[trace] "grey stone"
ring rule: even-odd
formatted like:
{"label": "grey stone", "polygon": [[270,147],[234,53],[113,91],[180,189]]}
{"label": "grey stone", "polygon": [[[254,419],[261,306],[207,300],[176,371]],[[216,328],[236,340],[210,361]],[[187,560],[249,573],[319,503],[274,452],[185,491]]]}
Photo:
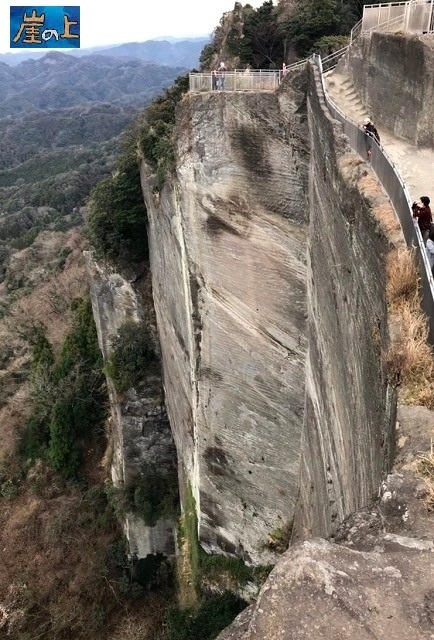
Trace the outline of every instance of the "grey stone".
{"label": "grey stone", "polygon": [[[396,413],[396,391],[389,383],[383,357],[389,346],[389,327],[385,300],[386,278],[386,256],[394,246],[376,218],[376,210],[380,208],[394,218],[394,214],[383,191],[360,157],[352,153],[339,123],[333,120],[322,99],[322,86],[316,69],[312,68],[309,87],[308,110],[311,150],[309,199],[310,203],[310,255],[308,277],[309,354],[306,377],[306,395],[302,455],[302,470],[299,507],[296,513],[293,540],[304,539],[312,535],[330,536],[347,516],[371,504],[377,498],[379,485],[391,466],[394,453],[394,436]],[[400,235],[398,242],[405,243]]]}
{"label": "grey stone", "polygon": [[[150,464],[161,469],[172,470],[176,464],[175,448],[163,400],[161,375],[147,375],[139,389],[131,389],[123,395],[118,394],[111,381],[107,378],[111,407],[110,438],[113,448],[111,471],[114,485],[118,487],[133,481],[138,475],[143,465]],[[138,280],[137,275],[131,274],[129,280],[108,266],[95,261],[91,253],[86,252],[85,256],[90,285],[91,299],[100,347],[105,361],[110,353],[110,345],[118,330],[125,321],[144,322],[150,327],[154,315],[149,274],[142,277],[141,285],[134,284],[130,279]],[[175,555],[176,522],[158,521],[154,527],[150,527],[134,514],[128,514],[124,523],[124,530],[130,546],[130,551],[139,558],[158,553]]]}
{"label": "grey stone", "polygon": [[434,568],[434,554],[426,551],[399,551],[388,553],[358,552],[318,539],[294,545],[282,558],[270,574],[255,605],[243,612],[233,625],[220,634],[218,640],[342,640],[354,638],[358,640],[432,640],[434,629],[434,592],[432,579]]}
{"label": "grey stone", "polygon": [[208,551],[235,554],[254,564],[276,560],[276,553],[266,546],[268,534],[291,519],[297,499],[305,384],[306,330],[307,149],[307,136],[305,112],[305,73],[299,75],[299,85],[274,94],[190,94],[184,98],[178,112],[174,171],[159,195],[154,192],[148,166],[142,165],[142,184],[148,213],[150,256],[156,314],[161,346],[166,402],[185,485],[191,485],[197,508],[200,544]]}
{"label": "grey stone", "polygon": [[434,147],[434,125],[432,103],[434,80],[434,51],[432,37],[375,32],[370,36],[360,36],[351,47],[351,55],[341,62],[352,77],[354,85],[364,104],[368,106],[370,115],[378,125],[388,129],[398,136],[418,146]]}

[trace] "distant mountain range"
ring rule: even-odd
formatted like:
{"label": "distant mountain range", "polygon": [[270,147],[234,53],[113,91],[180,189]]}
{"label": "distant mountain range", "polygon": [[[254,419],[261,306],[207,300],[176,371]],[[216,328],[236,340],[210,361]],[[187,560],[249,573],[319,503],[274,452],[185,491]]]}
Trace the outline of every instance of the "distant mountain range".
{"label": "distant mountain range", "polygon": [[[200,53],[205,45],[210,41],[210,37],[195,38],[179,40],[168,37],[165,39],[159,39],[102,47],[75,50],[64,54],[70,56],[79,57],[88,56],[94,54],[119,58],[135,59],[162,65],[181,67],[189,70],[198,66]],[[13,53],[0,54],[0,62],[12,66],[16,66],[25,60],[34,59],[40,59],[47,54],[47,50]]]}
{"label": "distant mountain range", "polygon": [[0,62],[0,118],[29,112],[35,109],[39,110],[69,108],[79,104],[109,103],[113,105],[124,106],[128,105],[145,106],[156,93],[169,86],[177,76],[187,72],[187,68],[166,66],[141,61],[136,58],[96,54],[77,57],[54,51],[38,59],[29,59],[13,67]]}
{"label": "distant mountain range", "polygon": [[76,56],[52,50],[35,59],[27,59],[14,66],[0,63],[0,283],[5,273],[5,260],[11,248],[18,249],[29,245],[40,231],[47,228],[63,228],[64,218],[83,205],[92,188],[113,170],[116,157],[122,149],[123,132],[154,97],[171,85],[176,77],[187,72],[187,68],[162,65],[127,56],[116,56],[98,53]]}
{"label": "distant mountain range", "polygon": [[63,230],[70,225],[81,224],[80,207],[85,204],[92,188],[112,172],[133,120],[155,96],[171,85],[176,77],[197,66],[200,53],[207,38],[179,41],[159,40],[101,48],[85,49],[74,52],[46,51],[0,55],[0,283],[5,277],[8,282],[7,267],[10,253],[30,245],[42,229]]}

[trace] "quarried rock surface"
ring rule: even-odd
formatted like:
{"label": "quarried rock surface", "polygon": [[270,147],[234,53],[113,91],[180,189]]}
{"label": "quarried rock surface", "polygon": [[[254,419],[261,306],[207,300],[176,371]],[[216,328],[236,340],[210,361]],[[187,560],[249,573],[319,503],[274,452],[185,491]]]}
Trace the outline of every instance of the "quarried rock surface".
{"label": "quarried rock surface", "polygon": [[150,256],[156,314],[161,346],[167,407],[177,447],[182,486],[191,485],[197,508],[200,541],[205,550],[235,554],[254,564],[274,557],[265,545],[269,533],[291,518],[297,498],[304,399],[306,299],[307,161],[303,73],[286,90],[278,93],[244,94],[216,93],[187,95],[180,106],[176,135],[176,169],[159,196],[155,194],[145,164],[142,168],[142,183],[148,212]]}
{"label": "quarried rock surface", "polygon": [[[160,469],[176,466],[176,454],[164,402],[161,375],[153,371],[153,375],[146,375],[138,388],[129,390],[124,394],[118,394],[111,380],[107,378],[110,399],[111,417],[111,429],[110,440],[113,448],[111,467],[113,483],[117,488],[132,481],[139,475],[143,465],[151,465]],[[90,292],[99,343],[105,362],[109,356],[111,342],[125,321],[144,322],[151,331],[156,331],[149,270],[130,280],[109,267],[98,263],[90,253],[86,253],[86,264],[90,282]],[[175,551],[175,523],[171,521],[158,521],[154,528],[146,526],[142,520],[131,513],[126,518],[124,529],[132,551],[139,559],[150,554],[161,553],[165,555],[173,555]]]}
{"label": "quarried rock surface", "polygon": [[[322,87],[316,71],[312,68],[308,107],[311,153],[310,178],[310,212],[308,284],[309,352],[306,375],[306,401],[302,451],[303,459],[299,509],[295,520],[294,535],[297,540],[316,535],[327,537],[346,516],[370,504],[377,497],[379,485],[390,468],[394,451],[394,432],[396,413],[396,393],[389,383],[383,355],[389,347],[388,313],[386,301],[387,254],[403,240],[394,213],[378,182],[360,157],[352,153],[339,123],[333,121],[322,99]],[[394,225],[399,229],[396,238],[385,232]]]}
{"label": "quarried rock surface", "polygon": [[417,146],[434,148],[434,126],[433,111],[434,89],[434,45],[432,35],[416,35],[375,32],[370,36],[361,36],[352,44],[346,57],[340,62],[339,67],[347,72],[351,77],[355,87],[381,132],[382,127]]}
{"label": "quarried rock surface", "polygon": [[242,613],[234,623],[219,636],[217,640],[335,640],[339,638],[356,638],[360,640],[431,640],[434,632],[434,592],[432,578],[434,574],[434,553],[396,546],[399,550],[380,553],[355,551],[318,539],[296,545],[287,552],[272,571],[260,594],[258,602]]}

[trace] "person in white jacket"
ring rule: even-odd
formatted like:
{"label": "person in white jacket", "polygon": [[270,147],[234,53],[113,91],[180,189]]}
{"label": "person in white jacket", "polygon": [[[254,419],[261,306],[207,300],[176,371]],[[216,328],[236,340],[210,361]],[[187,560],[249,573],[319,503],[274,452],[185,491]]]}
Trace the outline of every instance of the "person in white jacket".
{"label": "person in white jacket", "polygon": [[432,225],[431,227],[428,237],[426,245],[426,249],[427,255],[431,268],[434,277],[434,228]]}

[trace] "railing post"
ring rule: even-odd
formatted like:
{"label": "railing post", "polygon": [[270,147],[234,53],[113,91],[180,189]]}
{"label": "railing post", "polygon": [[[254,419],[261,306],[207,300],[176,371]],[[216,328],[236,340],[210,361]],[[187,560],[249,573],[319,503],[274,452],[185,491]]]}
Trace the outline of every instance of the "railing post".
{"label": "railing post", "polygon": [[432,4],[432,2],[431,1],[430,10],[428,13],[428,22],[426,30],[429,34],[431,22]]}

